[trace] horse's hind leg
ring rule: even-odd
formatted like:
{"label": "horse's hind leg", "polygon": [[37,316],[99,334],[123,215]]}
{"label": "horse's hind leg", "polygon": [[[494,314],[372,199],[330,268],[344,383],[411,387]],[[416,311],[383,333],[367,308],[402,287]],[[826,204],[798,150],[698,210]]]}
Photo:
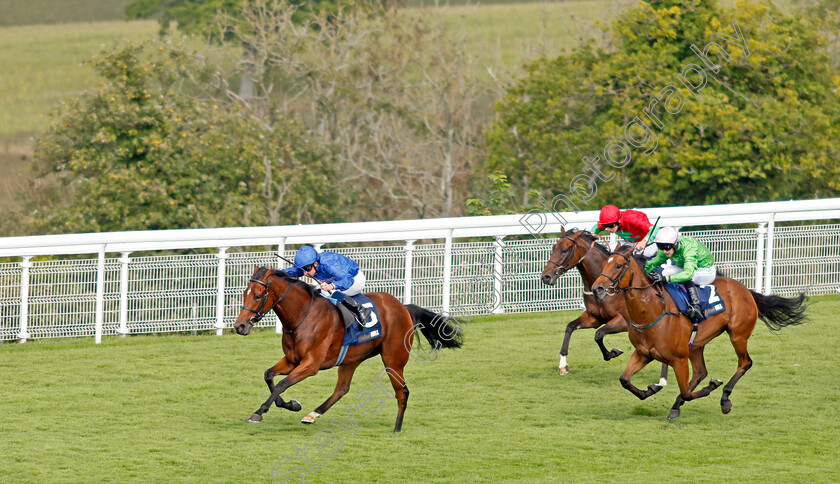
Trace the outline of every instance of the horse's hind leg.
{"label": "horse's hind leg", "polygon": [[752,366],[752,362],[747,350],[747,340],[749,334],[745,337],[738,337],[730,335],[730,339],[738,357],[739,362],[737,371],[726,385],[725,385],[721,399],[721,409],[724,414],[728,414],[732,408],[732,403],[729,397],[735,385],[739,380]]}
{"label": "horse's hind leg", "polygon": [[[269,389],[271,395],[274,391],[274,377],[278,375],[288,375],[295,367],[285,357],[276,364],[267,370],[264,375],[265,381]],[[300,403],[293,400],[286,402],[278,396],[275,403],[278,408],[284,408],[293,411],[299,411],[301,407]]]}
{"label": "horse's hind leg", "polygon": [[409,395],[409,391],[403,376],[403,367],[394,368],[386,365],[385,371],[388,375],[395,393],[398,405],[398,412],[395,425],[394,432],[400,432]]}
{"label": "horse's hind leg", "polygon": [[621,385],[640,399],[643,400],[663,389],[658,385],[650,385],[646,391],[640,390],[631,383],[630,379],[653,359],[649,356],[643,355],[637,349],[631,356],[627,366],[620,378]]}
{"label": "horse's hind leg", "polygon": [[339,366],[338,371],[338,380],[333,394],[321,405],[302,419],[301,422],[307,424],[315,423],[316,419],[321,416],[349,391],[353,375],[362,360],[345,365]]}
{"label": "horse's hind leg", "polygon": [[693,371],[692,378],[689,384],[689,390],[692,391],[697,387],[702,380],[704,380],[708,373],[704,358],[704,347],[698,347],[690,352],[689,357]]}

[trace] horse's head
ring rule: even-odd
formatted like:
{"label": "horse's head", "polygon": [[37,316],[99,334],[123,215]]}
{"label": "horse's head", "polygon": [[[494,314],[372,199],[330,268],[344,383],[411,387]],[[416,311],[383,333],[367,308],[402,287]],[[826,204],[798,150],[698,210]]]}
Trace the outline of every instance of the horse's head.
{"label": "horse's head", "polygon": [[595,243],[595,239],[587,231],[581,230],[578,231],[570,230],[561,236],[552,249],[550,258],[541,274],[541,281],[545,284],[550,286],[555,284],[558,278],[570,269],[576,266],[588,255]]}
{"label": "horse's head", "polygon": [[234,324],[234,328],[237,334],[244,335],[248,335],[253,327],[266,313],[270,312],[279,301],[277,295],[271,291],[272,269],[265,267],[257,267],[244,291],[242,308]]}
{"label": "horse's head", "polygon": [[634,247],[630,245],[620,248],[611,254],[604,264],[601,273],[592,285],[592,291],[597,299],[602,300],[607,296],[615,294],[621,290],[631,286],[635,272],[631,268],[633,262],[633,253]]}

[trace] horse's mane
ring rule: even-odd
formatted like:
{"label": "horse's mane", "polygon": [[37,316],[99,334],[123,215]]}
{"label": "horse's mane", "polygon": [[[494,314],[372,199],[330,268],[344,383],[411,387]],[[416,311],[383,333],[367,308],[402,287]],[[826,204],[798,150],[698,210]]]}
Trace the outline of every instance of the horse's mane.
{"label": "horse's mane", "polygon": [[[579,240],[581,240],[588,244],[592,244],[596,239],[595,235],[591,233],[587,230],[583,230],[580,236]],[[602,244],[596,243],[593,248],[602,254],[602,255],[606,256],[610,254],[609,249]],[[576,227],[565,232],[563,236],[570,236],[574,234],[579,231]]]}
{"label": "horse's mane", "polygon": [[320,289],[304,282],[297,278],[291,276],[281,270],[265,266],[263,266],[258,268],[257,272],[255,273],[254,278],[258,279],[270,272],[272,277],[273,276],[280,278],[287,281],[291,284],[295,285],[306,291],[312,297],[320,296]]}

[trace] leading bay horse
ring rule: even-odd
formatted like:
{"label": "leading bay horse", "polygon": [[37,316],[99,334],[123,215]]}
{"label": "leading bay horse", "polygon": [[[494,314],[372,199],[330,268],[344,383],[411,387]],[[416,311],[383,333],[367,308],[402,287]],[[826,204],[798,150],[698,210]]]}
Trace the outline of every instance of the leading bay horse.
{"label": "leading bay horse", "polygon": [[[622,354],[620,349],[607,350],[603,342],[605,335],[628,331],[628,325],[624,315],[626,313],[624,299],[618,296],[601,299],[596,298],[591,291],[592,284],[600,274],[603,266],[610,254],[609,250],[596,242],[597,238],[586,230],[572,230],[565,232],[554,245],[550,258],[541,274],[541,282],[552,287],[559,277],[576,266],[583,282],[583,297],[585,309],[582,315],[567,324],[561,350],[558,371],[560,375],[568,374],[569,368],[566,360],[572,331],[583,328],[598,328],[594,338],[602,353],[603,359],[607,361]],[[664,387],[667,382],[668,365],[663,363],[659,385]]]}
{"label": "leading bay horse", "polygon": [[[794,299],[772,295],[766,296],[752,291],[738,281],[720,276],[714,280],[717,295],[723,300],[726,310],[710,317],[699,324],[693,346],[689,346],[693,324],[687,317],[680,314],[674,302],[661,286],[650,283],[644,270],[643,263],[632,255],[632,249],[619,249],[610,256],[592,287],[596,297],[603,298],[610,294],[622,293],[630,321],[629,337],[635,349],[620,380],[622,386],[642,400],[659,391],[662,387],[651,385],[643,392],[630,383],[631,377],[653,359],[666,363],[674,369],[680,392],[667,418],[672,420],[679,417],[682,404],[686,401],[706,396],[723,383],[719,380],[712,380],[709,385],[699,391],[693,391],[707,374],[703,353],[705,344],[726,331],[738,357],[738,368],[724,388],[721,403],[722,412],[727,415],[733,407],[729,397],[735,385],[753,364],[747,350],[747,343],[759,317],[771,331],[777,331],[784,327],[805,322],[805,295],[801,294]],[[689,360],[694,370],[689,382]]]}
{"label": "leading bay horse", "polygon": [[[338,362],[343,345],[344,327],[340,313],[332,303],[320,295],[321,291],[276,269],[257,267],[244,292],[243,306],[234,324],[235,331],[241,335],[248,335],[256,322],[273,310],[283,325],[282,345],[285,357],[265,372],[264,378],[271,395],[248,420],[259,423],[274,402],[277,407],[295,411],[302,409],[300,403],[293,400],[286,402],[280,396],[287,388],[323,370],[331,368]],[[375,303],[382,326],[382,336],[364,343],[349,347],[338,368],[338,379],[334,393],[321,405],[303,419],[302,423],[313,423],[349,391],[351,380],[356,369],[364,360],[380,354],[397,399],[398,411],[394,432],[400,432],[409,393],[402,371],[410,356],[414,332],[419,329],[436,351],[441,348],[459,348],[462,343],[462,329],[456,320],[439,315],[415,305],[404,305],[387,293],[377,292],[365,294]],[[274,377],[278,375],[288,375],[275,386]]]}

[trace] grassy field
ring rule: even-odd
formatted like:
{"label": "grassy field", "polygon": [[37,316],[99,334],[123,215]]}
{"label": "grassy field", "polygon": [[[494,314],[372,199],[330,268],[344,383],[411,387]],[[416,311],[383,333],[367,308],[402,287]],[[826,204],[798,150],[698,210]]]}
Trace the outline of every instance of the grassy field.
{"label": "grassy field", "polygon": [[[143,481],[148,482],[266,482],[293,472],[306,473],[311,482],[628,482],[839,482],[840,468],[836,444],[840,436],[840,389],[832,377],[840,338],[833,325],[840,308],[839,297],[821,297],[812,305],[812,323],[773,335],[760,323],[749,343],[754,365],[733,392],[734,410],[727,416],[719,411],[720,389],[709,398],[686,403],[680,419],[669,423],[665,418],[677,391],[674,382],[652,398],[641,402],[621,388],[617,380],[629,356],[603,363],[588,331],[574,335],[570,351],[571,374],[562,378],[556,374],[557,353],[565,324],[575,313],[547,313],[478,318],[465,324],[466,347],[441,353],[435,361],[411,361],[405,371],[411,393],[402,434],[392,434],[396,409],[390,394],[382,410],[373,415],[361,414],[355,400],[364,391],[375,391],[374,379],[383,366],[377,357],[359,368],[350,393],[312,427],[298,422],[332,392],[336,371],[326,371],[289,389],[283,396],[301,401],[304,411],[296,414],[273,408],[259,425],[245,420],[267,396],[261,373],[281,356],[280,337],[266,330],[249,336],[146,336],[107,339],[98,347],[89,339],[55,340],[0,345],[0,468],[5,482]],[[711,377],[727,380],[735,369],[735,356],[724,336],[706,347]],[[641,387],[659,378],[654,363],[633,380]],[[627,335],[613,335],[606,343],[628,350]],[[328,427],[339,440],[323,441]]]}

